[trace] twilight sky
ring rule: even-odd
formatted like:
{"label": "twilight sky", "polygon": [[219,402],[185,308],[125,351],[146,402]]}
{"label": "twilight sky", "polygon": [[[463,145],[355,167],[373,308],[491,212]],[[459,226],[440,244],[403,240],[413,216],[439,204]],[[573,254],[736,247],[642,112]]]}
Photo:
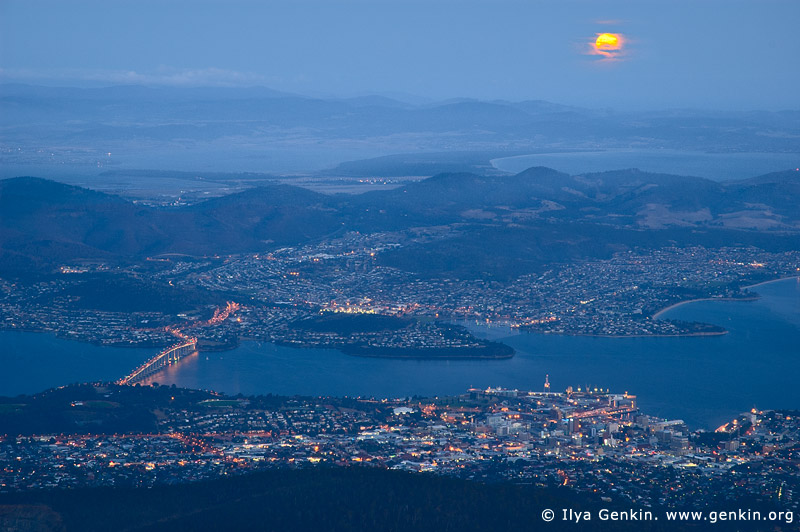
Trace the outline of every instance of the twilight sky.
{"label": "twilight sky", "polygon": [[[797,36],[800,2],[796,0],[421,0],[266,0],[262,1],[160,0],[49,1],[29,0],[0,0],[0,81],[60,85],[113,84],[262,86],[317,96],[349,96],[375,93],[391,95],[405,94],[437,99],[460,97],[519,100],[538,99],[594,107],[636,108],[703,107],[726,109],[800,109],[800,40]],[[592,44],[600,33],[619,34],[622,48],[612,54],[594,54]]]}

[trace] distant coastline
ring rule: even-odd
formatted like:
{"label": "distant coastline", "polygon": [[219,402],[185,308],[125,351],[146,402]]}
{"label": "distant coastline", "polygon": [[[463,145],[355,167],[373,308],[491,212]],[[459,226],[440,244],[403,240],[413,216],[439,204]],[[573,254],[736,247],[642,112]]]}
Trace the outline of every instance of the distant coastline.
{"label": "distant coastline", "polygon": [[[754,301],[760,299],[760,295],[757,294],[752,297],[740,298],[716,297],[692,299],[675,303],[660,310],[651,316],[655,319],[659,319],[661,315],[673,309],[686,304],[703,301]],[[761,282],[755,284],[742,287],[744,289],[749,289],[768,284],[791,279],[800,279],[800,276],[789,276]],[[686,335],[675,335],[678,336],[688,336]]]}
{"label": "distant coastline", "polygon": [[753,288],[763,285],[777,282],[792,279],[800,279],[800,275],[791,275],[793,276],[788,276],[772,280],[767,281],[763,281],[752,285],[745,286],[746,289]]}
{"label": "distant coastline", "polygon": [[652,315],[653,319],[659,319],[661,315],[675,308],[691,303],[705,301],[756,301],[761,297],[757,295],[756,296],[743,298],[719,297],[699,298],[678,302],[662,309]]}
{"label": "distant coastline", "polygon": [[[581,336],[603,338],[657,338],[688,337],[711,336],[720,336],[730,333],[726,330],[721,330],[719,331],[705,331],[685,333],[669,334],[643,334],[621,335],[593,334],[567,334],[573,336]],[[687,301],[684,303],[688,303],[692,301]],[[692,300],[695,301],[702,301],[700,300]]]}

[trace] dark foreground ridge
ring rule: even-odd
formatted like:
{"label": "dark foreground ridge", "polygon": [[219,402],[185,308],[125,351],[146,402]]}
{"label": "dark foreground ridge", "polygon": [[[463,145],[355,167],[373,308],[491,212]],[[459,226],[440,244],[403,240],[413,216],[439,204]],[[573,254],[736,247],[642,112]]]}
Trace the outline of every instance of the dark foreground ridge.
{"label": "dark foreground ridge", "polygon": [[[538,488],[508,484],[486,484],[455,479],[362,467],[270,471],[185,485],[144,488],[116,488],[61,490],[0,496],[0,528],[17,531],[88,532],[109,530],[151,532],[250,530],[282,532],[289,531],[413,531],[417,532],[515,530],[525,531],[546,530],[652,531],[705,530],[703,524],[667,522],[664,510],[648,510],[659,520],[612,521],[600,519],[614,511],[630,513],[631,507],[605,503],[598,498],[574,493],[564,488]],[[787,527],[744,522],[718,523],[713,530],[792,530]],[[592,518],[578,525],[562,518],[564,509],[589,512]],[[545,509],[555,510],[555,520],[545,523],[541,516]]]}

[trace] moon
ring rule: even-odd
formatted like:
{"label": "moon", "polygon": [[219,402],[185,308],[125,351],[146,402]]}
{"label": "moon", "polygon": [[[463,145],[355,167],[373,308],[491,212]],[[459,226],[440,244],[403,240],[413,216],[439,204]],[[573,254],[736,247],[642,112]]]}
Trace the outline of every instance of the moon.
{"label": "moon", "polygon": [[598,48],[615,48],[619,47],[619,37],[617,34],[607,33],[603,33],[598,35],[594,45]]}
{"label": "moon", "polygon": [[598,33],[595,40],[592,44],[592,50],[595,55],[600,55],[606,58],[611,59],[618,57],[621,53],[624,42],[624,38],[622,34],[616,33]]}

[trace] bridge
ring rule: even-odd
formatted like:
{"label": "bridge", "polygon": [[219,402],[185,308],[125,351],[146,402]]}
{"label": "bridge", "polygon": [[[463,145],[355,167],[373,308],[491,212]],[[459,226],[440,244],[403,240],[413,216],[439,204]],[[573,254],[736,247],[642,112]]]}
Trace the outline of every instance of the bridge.
{"label": "bridge", "polygon": [[132,385],[143,381],[167,367],[175,363],[196,351],[197,338],[183,336],[183,342],[171,346],[165,349],[135,369],[128,375],[117,381],[117,384],[124,385]]}
{"label": "bridge", "polygon": [[[139,366],[126,376],[115,382],[121,385],[131,385],[142,382],[163,369],[175,363],[196,351],[197,338],[189,336],[180,329],[168,325],[165,330],[178,338],[180,342],[165,349],[149,360]],[[214,326],[223,322],[240,309],[240,304],[233,302],[227,302],[225,309],[217,308],[209,320],[196,322],[184,328],[192,328]]]}

